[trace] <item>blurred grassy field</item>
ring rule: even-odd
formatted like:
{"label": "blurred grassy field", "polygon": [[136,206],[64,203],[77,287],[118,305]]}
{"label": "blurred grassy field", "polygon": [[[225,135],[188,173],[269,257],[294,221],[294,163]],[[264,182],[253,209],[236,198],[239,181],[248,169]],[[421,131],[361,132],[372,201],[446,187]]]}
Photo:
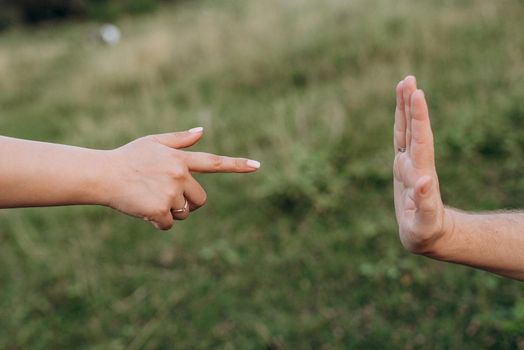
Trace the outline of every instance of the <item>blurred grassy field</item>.
{"label": "blurred grassy field", "polygon": [[122,19],[123,43],[109,48],[88,40],[91,24],[71,24],[27,30],[15,29],[0,35],[0,134],[98,148],[112,148],[145,134],[204,126],[207,134],[197,149],[261,159],[264,167],[255,175],[222,175],[198,177],[208,190],[210,204],[167,233],[155,232],[147,223],[101,208],[85,207],[9,210],[0,211],[0,349],[346,349],[351,348],[524,349],[524,285],[479,271],[427,260],[404,252],[399,243],[392,202],[391,145],[395,83],[409,73],[415,74],[430,100],[443,196],[448,204],[470,210],[524,207],[524,2],[515,0],[423,1],[354,0],[236,1],[197,1],[166,8],[152,16]]}

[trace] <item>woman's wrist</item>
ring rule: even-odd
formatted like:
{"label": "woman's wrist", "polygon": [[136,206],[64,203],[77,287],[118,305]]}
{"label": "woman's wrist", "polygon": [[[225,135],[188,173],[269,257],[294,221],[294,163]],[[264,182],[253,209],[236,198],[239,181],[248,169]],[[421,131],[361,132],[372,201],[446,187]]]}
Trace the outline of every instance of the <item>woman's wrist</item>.
{"label": "woman's wrist", "polygon": [[83,192],[80,196],[81,196],[83,204],[89,204],[106,206],[110,206],[110,199],[116,187],[116,184],[114,172],[114,158],[113,151],[107,150],[89,150],[89,153],[86,166],[82,184]]}

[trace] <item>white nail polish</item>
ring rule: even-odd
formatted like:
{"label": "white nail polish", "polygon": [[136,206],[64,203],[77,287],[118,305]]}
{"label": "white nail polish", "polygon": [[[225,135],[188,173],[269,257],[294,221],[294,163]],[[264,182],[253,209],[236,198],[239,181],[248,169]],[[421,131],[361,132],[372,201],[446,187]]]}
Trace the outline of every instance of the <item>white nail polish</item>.
{"label": "white nail polish", "polygon": [[253,160],[248,160],[246,164],[250,167],[258,169],[259,167],[260,169],[261,164],[260,162]]}
{"label": "white nail polish", "polygon": [[194,134],[203,132],[203,127],[196,127],[194,128],[193,128],[187,131],[190,133],[193,133]]}

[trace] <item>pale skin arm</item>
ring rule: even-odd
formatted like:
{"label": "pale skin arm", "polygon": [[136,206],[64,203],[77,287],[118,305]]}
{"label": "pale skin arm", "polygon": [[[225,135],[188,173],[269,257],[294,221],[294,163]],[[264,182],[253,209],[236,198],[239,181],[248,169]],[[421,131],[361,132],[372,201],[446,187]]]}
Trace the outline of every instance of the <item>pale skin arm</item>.
{"label": "pale skin arm", "polygon": [[195,128],[188,131],[146,136],[114,150],[96,150],[56,144],[23,140],[0,136],[0,208],[30,207],[87,204],[107,206],[132,216],[139,217],[151,222],[156,228],[166,230],[171,228],[174,220],[183,220],[193,211],[205,204],[207,199],[206,192],[193,177],[192,173],[205,173],[224,172],[247,173],[256,171],[261,164],[250,159],[228,157],[199,152],[192,152],[180,150],[196,143],[203,135],[203,128]]}
{"label": "pale skin arm", "polygon": [[415,77],[409,76],[396,87],[397,103],[395,114],[394,141],[395,154],[394,169],[394,184],[395,208],[401,242],[408,251],[440,260],[462,264],[482,269],[515,279],[524,280],[524,212],[468,213],[445,207],[440,196],[439,183],[434,160],[434,145],[427,104],[422,90],[417,90]]}

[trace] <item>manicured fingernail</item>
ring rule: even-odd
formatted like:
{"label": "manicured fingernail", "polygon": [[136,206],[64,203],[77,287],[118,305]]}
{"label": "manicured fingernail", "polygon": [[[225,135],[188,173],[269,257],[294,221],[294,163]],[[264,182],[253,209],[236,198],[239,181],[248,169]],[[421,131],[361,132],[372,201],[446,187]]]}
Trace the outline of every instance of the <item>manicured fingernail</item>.
{"label": "manicured fingernail", "polygon": [[248,160],[246,164],[250,167],[257,169],[260,168],[261,164],[260,162],[253,160]]}
{"label": "manicured fingernail", "polygon": [[196,127],[194,128],[193,128],[187,131],[190,133],[193,133],[194,134],[203,132],[203,127]]}

